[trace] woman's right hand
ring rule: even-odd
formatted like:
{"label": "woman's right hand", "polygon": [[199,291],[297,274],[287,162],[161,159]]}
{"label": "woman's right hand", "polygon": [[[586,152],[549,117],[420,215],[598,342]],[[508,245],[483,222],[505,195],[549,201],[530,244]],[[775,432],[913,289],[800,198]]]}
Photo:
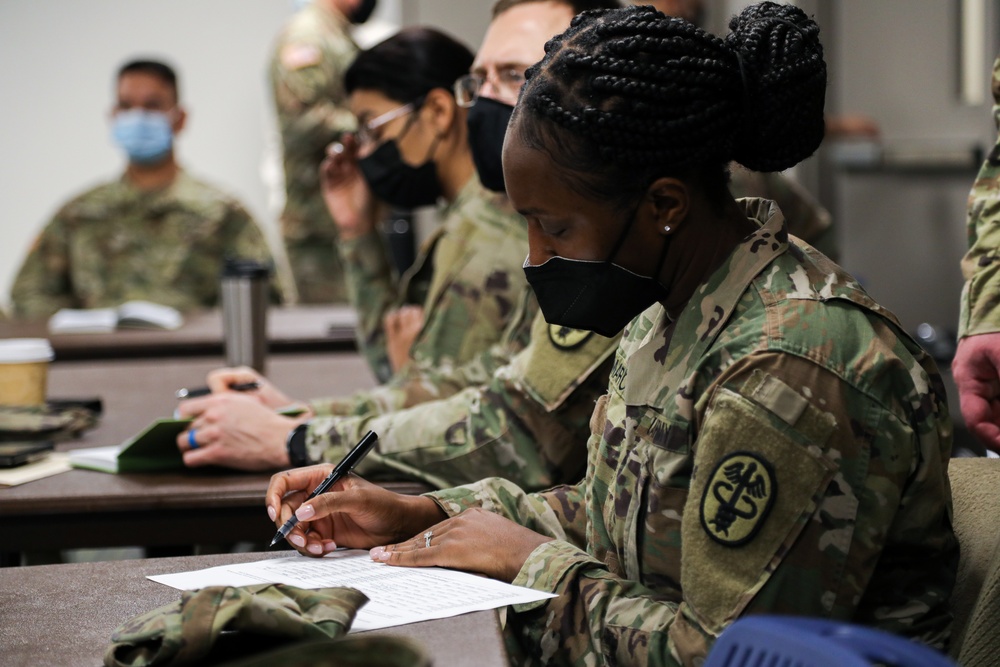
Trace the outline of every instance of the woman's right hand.
{"label": "woman's right hand", "polygon": [[321,164],[319,170],[322,195],[327,208],[338,229],[341,240],[350,240],[372,232],[375,228],[376,204],[358,166],[358,143],[351,133],[345,133],[339,142],[331,143],[326,150],[326,157]]}
{"label": "woman's right hand", "polygon": [[268,515],[279,529],[295,512],[301,521],[288,535],[288,542],[304,555],[321,556],[339,547],[366,548],[402,541],[443,520],[446,516],[434,501],[427,497],[400,495],[368,482],[353,474],[349,474],[334,485],[331,490],[305,502],[307,497],[325,478],[333,468],[330,463],[284,471],[272,476],[266,495]]}
{"label": "woman's right hand", "polygon": [[424,311],[421,306],[413,305],[405,305],[400,308],[388,311],[383,318],[383,327],[386,338],[386,350],[393,372],[397,372],[410,361],[410,351],[423,327],[424,321]]}

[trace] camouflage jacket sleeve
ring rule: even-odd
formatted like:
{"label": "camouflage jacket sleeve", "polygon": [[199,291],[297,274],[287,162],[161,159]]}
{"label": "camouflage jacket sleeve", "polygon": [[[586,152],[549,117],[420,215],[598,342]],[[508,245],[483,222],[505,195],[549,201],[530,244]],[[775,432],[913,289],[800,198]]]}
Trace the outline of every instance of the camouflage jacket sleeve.
{"label": "camouflage jacket sleeve", "polygon": [[262,231],[247,210],[235,200],[230,200],[227,204],[225,218],[221,226],[221,230],[225,238],[226,255],[236,257],[252,259],[265,263],[272,262],[271,254]]}
{"label": "camouflage jacket sleeve", "polygon": [[425,362],[410,362],[385,384],[371,390],[359,392],[347,397],[318,398],[309,402],[317,416],[368,416],[400,410],[424,403],[444,399],[468,387],[486,384],[497,370],[510,362],[513,357],[528,345],[533,317],[537,311],[537,303],[532,292],[528,290],[522,294],[514,316],[510,320],[499,341],[466,363],[458,365],[445,363],[435,365]]}
{"label": "camouflage jacket sleeve", "polygon": [[578,480],[584,472],[589,419],[596,399],[607,388],[611,357],[618,341],[582,331],[561,348],[546,336],[547,324],[538,315],[530,345],[503,368],[498,369],[488,384],[468,388],[448,398],[381,415],[313,420],[308,441],[311,458],[337,462],[369,429],[380,435],[377,451],[370,454],[357,470],[365,476],[388,475],[413,479],[443,488],[498,475],[513,481],[526,490],[536,490]]}
{"label": "camouflage jacket sleeve", "polygon": [[564,543],[567,547],[584,549],[586,542],[586,524],[585,498],[587,491],[586,481],[556,486],[543,492],[527,493],[512,481],[500,477],[484,479],[474,483],[425,494],[436,502],[448,516],[454,516],[473,508],[482,508],[501,515],[525,527]]}
{"label": "camouflage jacket sleeve", "polygon": [[[962,271],[966,281],[962,291],[959,330],[959,337],[985,333],[1000,332],[1000,135],[998,140],[983,165],[970,193],[967,218],[969,249],[961,262]],[[994,64],[993,82],[994,108],[994,118],[1000,133],[1000,57]]]}
{"label": "camouflage jacket sleeve", "polygon": [[[241,204],[234,200],[228,200],[226,213],[221,228],[224,238],[224,256],[251,259],[273,266],[273,258],[267,242],[262,230],[250,214]],[[272,273],[270,296],[272,302],[279,303],[283,301],[286,288],[280,282],[276,274]]]}
{"label": "camouflage jacket sleeve", "polygon": [[378,233],[372,232],[356,239],[339,241],[338,248],[343,263],[350,302],[355,308],[358,314],[357,338],[362,352],[379,382],[386,382],[392,374],[386,349],[383,321],[385,314],[394,306],[399,305],[399,295],[385,247]]}
{"label": "camouflage jacket sleeve", "polygon": [[67,227],[60,211],[47,225],[35,240],[16,277],[11,290],[12,311],[16,318],[41,318],[49,316],[64,307],[77,307],[70,282]]}

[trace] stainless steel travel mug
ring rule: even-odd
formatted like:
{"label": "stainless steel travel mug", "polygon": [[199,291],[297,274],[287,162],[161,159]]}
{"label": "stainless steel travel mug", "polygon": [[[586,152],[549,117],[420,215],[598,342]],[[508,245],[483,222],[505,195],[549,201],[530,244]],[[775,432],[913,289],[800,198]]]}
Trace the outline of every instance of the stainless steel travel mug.
{"label": "stainless steel travel mug", "polygon": [[268,287],[271,267],[253,260],[240,260],[226,259],[221,279],[221,293],[226,361],[227,366],[249,366],[263,374],[265,369],[267,346],[267,331],[266,327]]}

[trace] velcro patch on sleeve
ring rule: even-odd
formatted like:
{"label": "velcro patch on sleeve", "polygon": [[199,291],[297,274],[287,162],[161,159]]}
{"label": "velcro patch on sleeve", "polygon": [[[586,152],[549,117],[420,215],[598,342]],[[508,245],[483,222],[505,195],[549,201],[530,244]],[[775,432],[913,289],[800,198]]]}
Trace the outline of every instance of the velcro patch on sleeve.
{"label": "velcro patch on sleeve", "polygon": [[618,338],[608,338],[589,332],[550,325],[539,315],[532,324],[531,343],[517,359],[526,389],[549,411],[558,408],[618,347]]}
{"label": "velcro patch on sleeve", "polygon": [[715,394],[696,444],[695,471],[684,510],[682,528],[682,589],[691,608],[712,632],[719,631],[742,611],[769,578],[817,508],[834,471],[834,465],[822,455],[822,448],[779,418],[769,408],[727,388],[719,388]]}
{"label": "velcro patch on sleeve", "polygon": [[315,46],[307,44],[288,44],[281,49],[279,57],[283,66],[289,70],[297,70],[307,67],[319,65],[322,60],[322,52]]}

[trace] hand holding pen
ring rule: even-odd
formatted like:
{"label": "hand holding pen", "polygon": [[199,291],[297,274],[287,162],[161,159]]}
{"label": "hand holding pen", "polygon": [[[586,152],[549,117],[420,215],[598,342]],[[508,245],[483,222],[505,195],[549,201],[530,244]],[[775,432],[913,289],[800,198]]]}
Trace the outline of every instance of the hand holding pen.
{"label": "hand holding pen", "polygon": [[425,533],[449,517],[431,497],[416,495],[402,495],[353,474],[346,474],[327,487],[327,491],[313,496],[309,494],[335,470],[329,463],[286,470],[272,476],[265,498],[268,515],[277,526],[283,526],[294,516],[300,523],[286,533],[286,540],[304,555],[320,557],[341,547],[367,549],[397,543],[412,538],[422,546],[426,543]]}
{"label": "hand holding pen", "polygon": [[202,388],[192,388],[179,390],[175,395],[179,400],[188,400],[209,395],[213,396],[236,392],[249,395],[266,407],[277,410],[294,403],[294,399],[285,394],[266,378],[250,367],[225,367],[211,371],[206,378],[206,386]]}
{"label": "hand holding pen", "polygon": [[[175,418],[192,420],[190,426],[177,437],[177,445],[186,466],[195,467],[212,465],[247,470],[272,470],[287,467],[289,463],[286,441],[288,433],[309,416],[308,406],[294,403],[265,378],[249,368],[224,368],[209,373],[207,385],[212,394],[182,400],[176,405]],[[291,411],[293,405],[301,409]]]}
{"label": "hand holding pen", "polygon": [[[306,501],[326,492],[338,481],[346,475],[372,450],[379,436],[372,431],[368,431],[353,449],[336,465],[322,482],[311,492]],[[301,521],[294,513],[280,528],[268,547],[272,547],[281,540],[286,539],[291,530]]]}

